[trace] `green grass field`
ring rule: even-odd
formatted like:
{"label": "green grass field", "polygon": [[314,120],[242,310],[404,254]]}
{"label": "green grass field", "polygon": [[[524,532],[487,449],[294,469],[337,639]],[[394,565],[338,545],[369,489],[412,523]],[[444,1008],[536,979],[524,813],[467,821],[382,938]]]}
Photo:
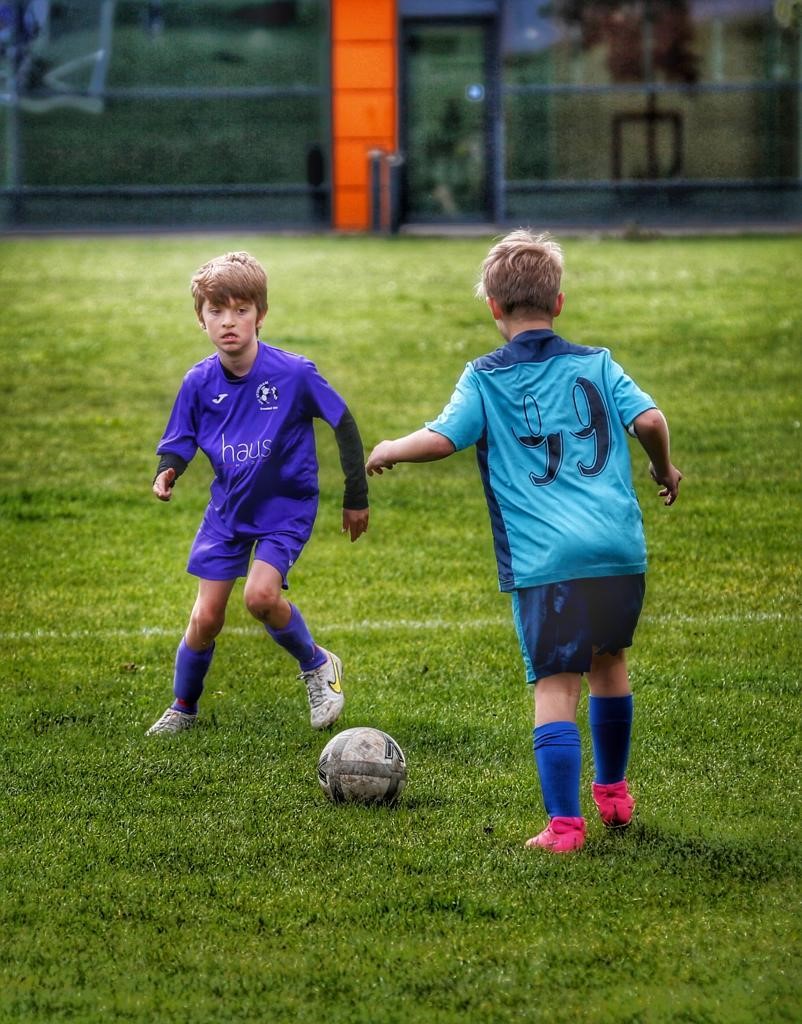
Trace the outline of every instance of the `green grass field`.
{"label": "green grass field", "polygon": [[[315,535],[292,574],[292,592],[320,641],[340,653],[346,665],[347,706],[337,728],[369,723],[391,732],[408,754],[410,781],[397,810],[340,808],[325,802],[314,769],[328,735],[312,734],[294,665],[248,617],[236,588],[203,703],[204,727],[166,742],[145,739],[144,731],[169,702],[173,655],[195,595],[184,561],[206,499],[210,472],[202,457],[192,464],[169,506],[152,499],[154,451],[183,372],[209,350],[193,319],[187,281],[202,260],[231,248],[247,247],[265,262],[272,278],[267,338],[310,356],[351,403],[368,448],[439,413],[466,361],[496,346],[495,329],[471,289],[488,240],[244,237],[1,240],[0,663],[0,1022],[273,1022],[476,1024],[480,1022],[791,1022],[800,1016],[800,696],[802,388],[800,239],[568,240],[562,333],[576,342],[607,345],[668,414],[684,483],[677,506],[665,510],[633,448],[651,558],[646,608],[631,657],[637,716],[630,778],[639,802],[632,828],[610,835],[592,818],[585,850],[563,858],[523,850],[523,842],[544,824],[531,755],[531,714],[506,597],[497,593],[487,514],[471,452],[429,466],[403,466],[373,482],[371,532],[353,547],[339,534],[340,475],[331,431],[319,431],[322,501]],[[585,725],[584,801],[589,815],[590,751]]]}

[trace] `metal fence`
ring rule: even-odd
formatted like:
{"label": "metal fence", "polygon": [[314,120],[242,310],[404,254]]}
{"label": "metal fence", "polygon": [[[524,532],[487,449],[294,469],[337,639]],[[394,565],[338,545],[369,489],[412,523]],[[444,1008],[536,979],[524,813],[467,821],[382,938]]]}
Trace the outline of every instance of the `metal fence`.
{"label": "metal fence", "polygon": [[[427,41],[433,52],[419,66],[447,77],[420,90],[421,102],[411,114],[408,95],[399,94],[400,150],[370,176],[372,227],[397,227],[418,210],[435,220],[458,221],[463,213],[453,198],[482,181],[471,217],[499,222],[616,223],[802,222],[802,3],[795,0],[644,0],[640,2],[499,0],[470,4],[446,1],[413,4],[399,0],[398,13],[452,27]],[[4,182],[0,192],[0,227],[330,226],[333,195],[329,0],[14,0],[0,4],[0,104]],[[459,43],[460,14],[472,14],[464,23],[487,25],[486,87],[462,82],[468,48]],[[451,78],[457,94],[486,102],[491,129],[476,137],[454,130],[446,95]]]}

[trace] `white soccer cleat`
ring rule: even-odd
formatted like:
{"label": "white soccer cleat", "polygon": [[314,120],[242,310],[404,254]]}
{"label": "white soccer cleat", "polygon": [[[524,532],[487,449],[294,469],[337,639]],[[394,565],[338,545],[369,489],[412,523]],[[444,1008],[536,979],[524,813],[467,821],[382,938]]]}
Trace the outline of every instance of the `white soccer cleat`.
{"label": "white soccer cleat", "polygon": [[197,721],[197,715],[184,712],[170,707],[163,714],[146,732],[146,736],[161,734],[174,734],[193,727]]}
{"label": "white soccer cleat", "polygon": [[343,676],[341,659],[332,653],[320,648],[326,655],[326,661],[318,668],[301,673],[299,677],[306,683],[310,709],[310,720],[313,729],[323,729],[333,724],[342,712],[345,698],[342,689],[342,680]]}

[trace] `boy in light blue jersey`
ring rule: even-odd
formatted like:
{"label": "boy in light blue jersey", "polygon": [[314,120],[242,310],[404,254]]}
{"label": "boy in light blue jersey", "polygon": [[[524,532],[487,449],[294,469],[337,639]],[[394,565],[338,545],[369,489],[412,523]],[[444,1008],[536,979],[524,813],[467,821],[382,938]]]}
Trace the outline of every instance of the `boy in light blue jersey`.
{"label": "boy in light blue jersey", "polygon": [[342,527],[354,542],[367,529],[369,516],[363,449],[358,429],[343,399],[306,358],[260,342],[258,333],[267,313],[267,276],[261,264],[246,252],[233,252],[209,261],[194,275],[191,286],[198,320],[217,351],[192,367],[184,377],[158,450],[159,462],[152,489],[159,500],[170,501],[176,480],[200,448],[214,469],[210,500],[190,552],[188,571],[198,577],[198,592],[187,629],[176,653],[173,687],[174,701],[148,731],[149,735],[177,733],[193,726],[229,598],[238,576],[247,576],[244,592],[245,605],[278,644],[297,660],[306,686],[313,729],[331,726],[343,709],[341,658],[316,644],[299,609],[284,597],[288,574],[310,537],[318,506],[318,473],[313,420],[320,417],[333,427],[345,476]]}
{"label": "boy in light blue jersey", "polygon": [[587,827],[580,807],[580,741],[576,718],[583,674],[588,676],[590,725],[596,773],[591,793],[605,826],[628,826],[635,805],[626,779],[634,703],[625,658],[642,608],[646,552],[641,513],[632,484],[628,432],[638,439],[650,460],[650,472],[668,506],[675,502],[682,473],[671,463],[667,422],[650,397],[614,362],[608,350],[574,345],[554,333],[553,321],[563,309],[561,247],[550,237],[518,229],[494,245],[484,262],[477,294],[485,299],[506,344],[467,365],[447,406],[436,419],[412,434],[376,445],[367,462],[367,472],[380,474],[400,462],[432,462],[474,444],[491,522],[500,589],[511,593],[514,619],[529,682],[535,684],[534,754],[549,824],[526,845],[561,853],[581,848]]}

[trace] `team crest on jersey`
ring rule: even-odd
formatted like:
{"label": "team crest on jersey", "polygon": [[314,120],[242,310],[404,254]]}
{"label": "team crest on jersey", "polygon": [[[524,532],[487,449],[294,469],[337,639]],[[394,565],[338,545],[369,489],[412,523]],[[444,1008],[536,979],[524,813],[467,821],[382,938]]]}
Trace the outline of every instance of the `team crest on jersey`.
{"label": "team crest on jersey", "polygon": [[278,389],[267,380],[265,380],[256,388],[256,395],[260,408],[264,411],[272,411],[278,409]]}

